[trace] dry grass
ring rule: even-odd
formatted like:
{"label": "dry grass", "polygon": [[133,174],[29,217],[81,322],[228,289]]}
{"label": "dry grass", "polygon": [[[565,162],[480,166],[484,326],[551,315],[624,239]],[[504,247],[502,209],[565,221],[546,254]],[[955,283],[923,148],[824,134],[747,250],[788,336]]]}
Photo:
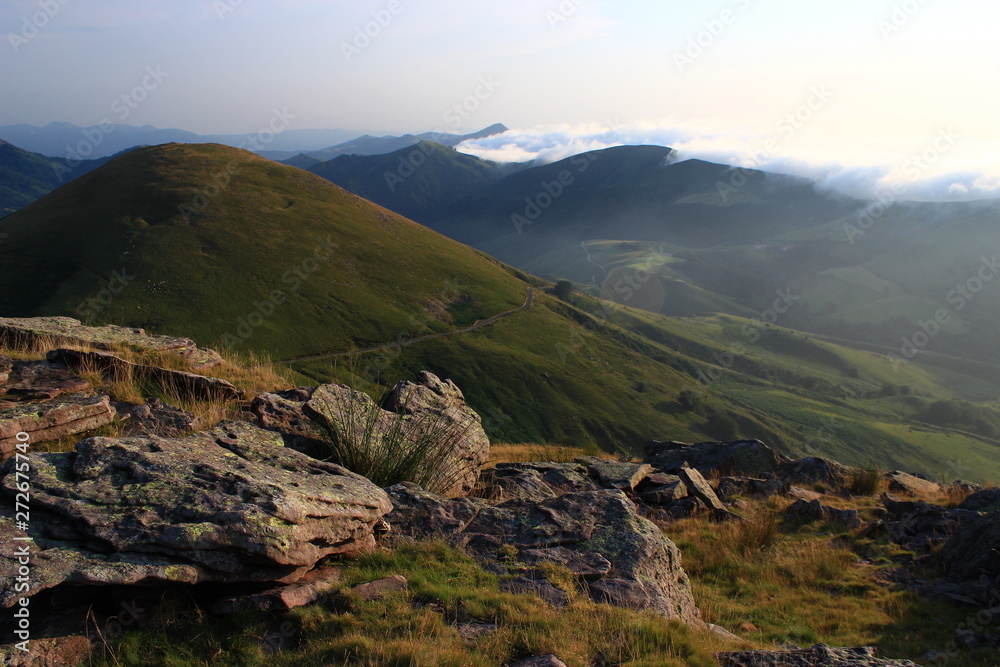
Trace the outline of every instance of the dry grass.
{"label": "dry grass", "polygon": [[572,462],[577,458],[583,456],[594,456],[610,460],[618,459],[615,454],[592,448],[587,448],[542,444],[516,444],[498,443],[491,446],[490,455],[485,468],[495,467],[499,463],[537,462]]}
{"label": "dry grass", "polygon": [[884,471],[874,466],[869,466],[865,468],[853,471],[848,477],[846,484],[847,489],[853,496],[871,496],[879,494],[887,489],[887,484]]}

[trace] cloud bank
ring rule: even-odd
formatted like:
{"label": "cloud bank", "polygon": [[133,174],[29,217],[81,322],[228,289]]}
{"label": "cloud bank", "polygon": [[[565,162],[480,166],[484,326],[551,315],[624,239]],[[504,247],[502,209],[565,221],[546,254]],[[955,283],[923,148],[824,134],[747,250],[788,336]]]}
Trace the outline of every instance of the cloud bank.
{"label": "cloud bank", "polygon": [[905,145],[887,146],[857,141],[851,146],[837,137],[800,139],[794,125],[780,126],[772,133],[714,131],[708,127],[685,127],[656,123],[623,124],[609,121],[602,124],[548,126],[511,130],[501,135],[465,142],[458,147],[459,151],[497,162],[553,162],[579,153],[624,145],[659,145],[676,149],[678,160],[695,159],[804,177],[816,181],[818,187],[863,199],[876,199],[889,191],[904,199],[926,201],[965,201],[1000,197],[1000,164],[985,157],[992,152],[979,145],[972,151],[963,145],[961,136],[945,125],[924,137],[912,137]]}

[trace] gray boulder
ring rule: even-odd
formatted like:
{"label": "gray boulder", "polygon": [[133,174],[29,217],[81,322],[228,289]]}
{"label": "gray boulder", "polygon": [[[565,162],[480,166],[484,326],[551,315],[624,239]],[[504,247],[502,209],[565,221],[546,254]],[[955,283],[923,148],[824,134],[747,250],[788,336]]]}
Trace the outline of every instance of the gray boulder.
{"label": "gray boulder", "polygon": [[585,590],[595,600],[625,607],[651,610],[668,618],[699,624],[699,615],[677,547],[653,524],[637,514],[635,505],[618,490],[572,492],[541,501],[511,500],[494,506],[480,499],[447,499],[431,495],[412,484],[402,484],[387,489],[395,509],[386,517],[396,538],[445,539],[506,579],[532,580],[533,566],[543,559],[563,564],[583,577]]}
{"label": "gray boulder", "polygon": [[[374,547],[373,527],[392,508],[385,493],[367,480],[336,465],[321,462],[284,447],[281,437],[248,424],[229,422],[213,430],[184,438],[90,438],[79,442],[74,453],[32,455],[32,502],[30,532],[35,544],[28,596],[59,585],[115,585],[251,581],[288,583],[299,578],[326,555],[359,553]],[[17,548],[26,534],[15,525],[13,497],[17,494],[14,460],[4,466],[0,489],[9,498],[0,508],[0,577],[9,582],[17,568]],[[8,607],[18,599],[10,587],[0,593],[0,606]]]}

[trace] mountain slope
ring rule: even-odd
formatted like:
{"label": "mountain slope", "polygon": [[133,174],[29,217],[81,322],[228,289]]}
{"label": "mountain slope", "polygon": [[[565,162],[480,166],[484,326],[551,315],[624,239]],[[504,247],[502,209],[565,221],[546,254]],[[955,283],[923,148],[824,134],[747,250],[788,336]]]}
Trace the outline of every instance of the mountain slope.
{"label": "mountain slope", "polygon": [[[776,340],[761,334],[761,345],[738,348],[753,320],[666,317],[580,295],[571,304],[547,294],[542,283],[487,256],[347,192],[318,176],[220,145],[166,145],[129,152],[0,221],[3,261],[0,265],[0,313],[6,316],[66,315],[192,337],[201,344],[264,352],[294,369],[304,384],[351,378],[364,389],[427,369],[457,380],[495,440],[568,443],[634,451],[644,440],[760,437],[787,454],[830,452],[849,463],[877,462],[946,475],[949,452],[975,464],[971,478],[996,475],[995,440],[955,426],[938,427],[920,419],[932,400],[953,400],[955,383],[992,391],[992,384],[952,370],[938,373],[914,366],[897,371],[880,355],[849,350],[824,341],[802,342],[802,334],[775,329]],[[402,346],[390,345],[437,332],[452,332],[522,306],[533,287],[532,306],[468,332]],[[886,383],[893,377],[921,392],[905,402],[880,393]],[[386,349],[349,358],[294,359],[388,345]],[[814,432],[831,417],[841,426],[816,447]],[[907,429],[924,428],[920,442],[907,439]]]}

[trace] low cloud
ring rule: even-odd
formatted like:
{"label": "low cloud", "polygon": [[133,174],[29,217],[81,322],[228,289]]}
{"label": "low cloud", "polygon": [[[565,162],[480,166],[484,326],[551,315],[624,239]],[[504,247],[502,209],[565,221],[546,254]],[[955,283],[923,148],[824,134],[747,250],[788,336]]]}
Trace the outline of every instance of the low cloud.
{"label": "low cloud", "polygon": [[927,137],[914,138],[910,149],[889,150],[869,148],[861,142],[851,146],[835,137],[825,141],[813,139],[807,145],[784,136],[718,132],[706,127],[685,127],[646,123],[622,124],[610,121],[603,124],[549,126],[511,130],[503,134],[460,144],[459,151],[498,162],[535,162],[542,164],[560,160],[579,153],[624,145],[659,145],[675,149],[678,160],[695,159],[809,178],[820,188],[863,199],[877,199],[881,193],[897,188],[904,199],[930,201],[964,201],[1000,197],[1000,167],[961,151],[961,141],[946,127]]}

